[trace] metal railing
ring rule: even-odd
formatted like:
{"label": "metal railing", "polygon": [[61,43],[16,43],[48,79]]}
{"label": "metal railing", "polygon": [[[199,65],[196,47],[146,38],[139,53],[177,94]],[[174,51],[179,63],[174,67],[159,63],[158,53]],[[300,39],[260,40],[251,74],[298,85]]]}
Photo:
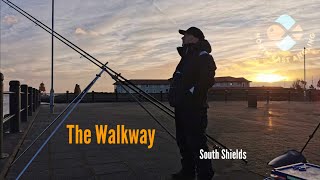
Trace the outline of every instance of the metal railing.
{"label": "metal railing", "polygon": [[[0,158],[4,158],[7,157],[7,154],[3,153],[3,141],[4,125],[8,127],[10,133],[16,133],[20,132],[21,122],[25,122],[28,121],[28,116],[32,116],[33,112],[40,107],[41,102],[40,91],[36,89],[25,84],[20,85],[20,81],[10,81],[9,86],[9,91],[3,91],[3,83],[4,77],[2,73],[0,73],[0,131]],[[4,118],[3,111],[3,95],[5,94],[9,95],[9,113]]]}
{"label": "metal railing", "polygon": [[285,88],[277,90],[273,90],[257,89],[259,90],[253,89],[225,89],[219,88],[221,89],[213,89],[209,90],[208,95],[208,100],[211,101],[248,101],[248,98],[249,100],[251,96],[256,96],[257,100],[260,101],[266,101],[267,103],[271,101],[289,101],[287,102],[294,101],[319,101],[320,96],[320,92],[319,90],[311,89],[306,90],[305,96],[303,91],[299,91],[291,88]]}

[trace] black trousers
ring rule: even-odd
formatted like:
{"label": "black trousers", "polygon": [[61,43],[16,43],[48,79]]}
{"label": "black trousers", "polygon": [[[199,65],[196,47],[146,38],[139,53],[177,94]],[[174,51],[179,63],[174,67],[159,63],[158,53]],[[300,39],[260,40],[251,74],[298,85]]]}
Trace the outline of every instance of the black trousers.
{"label": "black trousers", "polygon": [[203,149],[204,151],[208,151],[207,138],[205,134],[208,122],[207,115],[207,108],[199,109],[175,108],[176,137],[177,143],[180,150],[180,153],[182,157],[181,162],[182,166],[182,170],[187,173],[194,174],[197,172],[197,176],[201,179],[211,179],[213,175],[213,171],[212,167],[211,160],[199,159],[200,153],[200,149]]}

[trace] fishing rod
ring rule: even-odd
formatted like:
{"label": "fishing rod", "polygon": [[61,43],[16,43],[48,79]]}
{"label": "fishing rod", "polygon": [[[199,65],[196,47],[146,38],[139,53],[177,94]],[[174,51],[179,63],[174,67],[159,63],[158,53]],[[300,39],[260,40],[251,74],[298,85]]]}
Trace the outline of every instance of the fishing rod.
{"label": "fishing rod", "polygon": [[96,76],[89,84],[81,94],[81,95],[77,100],[76,104],[73,105],[71,109],[64,117],[56,127],[45,141],[40,147],[37,151],[29,161],[27,164],[19,174],[16,179],[16,180],[20,179],[20,178],[24,173],[33,161],[42,150],[48,142],[57,131],[64,122],[75,108],[80,102],[90,89],[101,76],[101,74],[106,70],[102,69],[100,73],[96,75]]}
{"label": "fishing rod", "polygon": [[[89,60],[86,56],[88,56],[97,62],[98,64],[103,65],[103,63],[73,43],[58,33],[54,31],[49,27],[19,7],[10,1],[8,0],[1,0],[11,7],[30,20],[40,27],[45,30],[49,33],[52,34],[52,32],[54,33],[54,37],[55,37],[64,43],[66,43],[61,40],[62,39],[69,43],[85,54],[87,55],[85,56],[82,53],[81,55],[87,59]],[[122,76],[121,75],[121,74],[116,72],[110,68],[108,67],[106,68],[109,70],[128,83],[145,95],[152,99],[158,103],[166,109],[172,113],[174,113],[172,110],[163,104],[158,100],[152,96],[142,90],[130,81]]]}
{"label": "fishing rod", "polygon": [[[147,93],[146,93],[131,82],[123,77],[120,73],[117,73],[110,68],[108,66],[107,69],[114,73],[116,76],[122,78],[125,82],[130,84],[132,86],[128,86],[130,89],[137,93],[141,95],[160,109],[165,112],[170,116],[173,118],[175,117],[171,114],[174,114],[174,112],[155,98]],[[54,31],[53,31],[56,38],[77,52],[82,56],[80,57],[84,57],[96,65],[101,68],[99,65],[87,57],[88,56],[95,60],[96,61],[101,64],[102,63],[82,49],[71,42],[58,33]],[[52,30],[47,26],[40,21],[35,18],[31,15],[8,0],[1,0],[5,3],[14,9],[27,18],[46,31],[51,34],[52,34]],[[156,101],[158,103],[157,105],[154,101],[153,103],[152,100]],[[75,47],[70,46],[70,44],[74,46]],[[170,111],[168,113],[167,109],[168,110]],[[164,107],[165,109],[161,108]]]}
{"label": "fishing rod", "polygon": [[[216,145],[215,146],[217,145],[214,143],[213,142],[215,142],[220,145],[222,148],[227,149],[231,149],[227,147],[210,136],[211,135],[206,134],[206,137],[210,139],[209,140],[213,141],[212,143],[211,141],[212,145]],[[164,128],[166,132],[170,134],[173,138],[174,139],[176,138],[172,135],[171,134],[165,127],[158,122],[158,124]],[[127,84],[125,83],[127,82],[121,81],[119,82],[123,84],[128,87],[130,86]],[[132,97],[132,94],[127,91],[125,92],[129,93]],[[172,118],[176,118],[174,116],[170,115]],[[120,84],[122,88],[124,88],[126,90],[123,86],[123,85]],[[248,161],[244,160],[245,163],[248,163],[246,162]],[[145,109],[144,106],[143,109]],[[111,76],[110,73],[109,75]],[[139,101],[138,103],[140,104]],[[152,114],[151,116],[153,116]]]}
{"label": "fishing rod", "polygon": [[113,75],[108,71],[105,71],[117,82],[119,82],[121,87],[129,94],[130,94],[131,98],[137,102],[153,119],[170,135],[175,141],[176,139],[176,138],[171,132],[166,129],[168,128],[165,128],[165,126],[161,124],[159,120],[146,108],[142,105],[142,104],[137,98],[133,96],[133,94],[128,91],[124,86],[126,86],[124,82],[120,80],[119,79],[118,77]]}
{"label": "fishing rod", "polygon": [[[142,90],[134,84],[122,76],[121,75],[121,74],[116,72],[107,66],[106,65],[106,69],[110,70],[113,73],[122,79],[131,86],[126,86],[128,87],[135,92],[141,95],[147,99],[147,100],[167,114],[173,118],[175,116],[169,113],[174,113],[171,109],[166,106],[155,98]],[[53,36],[74,50],[94,64],[99,67],[103,68],[96,63],[102,64],[102,62],[101,62],[71,42],[58,33],[54,31],[53,32]],[[52,29],[22,9],[10,1],[8,0],[1,0],[5,3],[14,9],[27,18],[46,31],[51,34],[52,34]],[[215,142],[224,148],[227,148],[224,145],[209,135],[207,134],[205,135],[211,140]],[[88,58],[87,56],[88,56],[95,60],[97,63]],[[73,47],[66,43],[67,42],[74,46],[75,47]],[[166,109],[170,112],[168,112],[162,108]],[[150,99],[154,100],[155,102],[151,101]],[[159,105],[163,107],[163,108],[159,107]],[[135,90],[138,89],[139,91]]]}
{"label": "fishing rod", "polygon": [[[109,70],[127,83],[128,83],[127,87],[146,98],[147,100],[167,114],[173,118],[175,118],[174,115],[173,115],[169,113],[174,113],[173,110],[172,110],[155,98],[142,90],[134,84],[125,78],[119,73],[116,72],[107,66],[103,67],[99,66],[104,64],[103,63],[92,56],[88,53],[77,46],[68,40],[58,33],[54,31],[50,28],[34,17],[10,1],[8,0],[2,0],[3,2],[12,8],[43,29],[52,35],[65,44],[69,47],[74,50],[94,64],[102,69]],[[209,135],[207,134],[205,135],[211,140],[215,142],[222,147],[228,149],[227,147]],[[95,60],[97,62],[95,62],[87,57],[88,56]],[[138,89],[140,91],[138,91],[134,89]],[[150,99],[154,100],[155,101],[151,101]],[[74,47],[70,46],[73,45]],[[165,108],[166,110],[162,109]],[[54,34],[51,33],[53,32]]]}
{"label": "fishing rod", "polygon": [[[173,135],[159,122],[156,119],[148,110],[144,107],[143,106],[133,95],[126,90],[123,85],[123,84],[128,87],[128,85],[124,82],[119,80],[115,80],[116,82],[123,83],[121,84],[120,84],[122,88],[124,88],[127,93],[129,93],[134,100],[138,102],[141,107],[157,122],[166,132],[170,134],[173,139],[176,139],[174,135]],[[216,148],[216,144],[212,142],[216,142],[221,146],[219,147],[217,148],[221,150],[222,148],[227,149],[229,149],[231,152],[232,150],[219,142],[217,142],[218,141],[214,139],[210,136],[206,134],[206,137],[210,139],[208,140],[212,140],[211,141],[213,148]],[[243,159],[243,160],[246,164],[248,163],[247,160]],[[111,76],[110,73],[109,75]],[[112,78],[114,79],[113,76]]]}
{"label": "fishing rod", "polygon": [[[214,143],[212,142],[216,142],[220,147],[221,150],[221,147],[225,149],[231,149],[227,147],[221,143],[210,136],[211,135],[206,134],[206,136],[210,141],[213,146],[214,147],[218,146]],[[123,81],[120,82],[122,83],[126,86],[128,87],[128,84],[127,84]],[[248,161],[244,160],[245,163],[248,163],[246,162]],[[176,117],[169,115],[174,118]],[[132,96],[131,92],[130,95]],[[165,128],[164,129],[168,132]]]}
{"label": "fishing rod", "polygon": [[274,168],[285,166],[292,164],[301,163],[301,162],[306,164],[307,160],[303,154],[302,154],[305,149],[311,140],[314,136],[314,135],[319,128],[320,126],[320,121],[317,126],[313,132],[309,137],[309,138],[300,152],[296,150],[292,149],[293,150],[289,150],[285,153],[275,158],[268,163],[268,165],[272,166]]}
{"label": "fishing rod", "polygon": [[[84,89],[84,91],[75,97],[61,113],[46,127],[33,141],[17,158],[9,165],[12,166],[27,152],[33,145],[47,130],[62,116],[70,107],[70,106],[82,96],[83,92],[85,92],[87,88],[91,85],[93,81]],[[106,65],[108,62],[105,64]]]}
{"label": "fishing rod", "polygon": [[[142,90],[131,82],[122,76],[121,75],[121,74],[116,72],[110,68],[106,66],[106,68],[116,75],[121,78],[126,82],[132,86],[128,86],[130,89],[139,94],[145,97],[146,99],[173,118],[175,117],[169,113],[174,113],[172,110],[163,104],[155,98]],[[53,32],[54,32],[53,36],[69,47],[77,52],[83,57],[87,59],[94,64],[99,67],[102,68],[99,64],[103,64],[101,62],[85,51],[68,40],[58,33],[54,31]],[[28,19],[33,22],[48,33],[52,34],[52,30],[52,29],[47,26],[40,21],[35,18],[8,0],[1,0],[5,3],[17,11]],[[91,58],[98,62],[97,63],[90,59]],[[159,104],[157,104],[151,100],[155,101]],[[89,56],[90,58],[86,57]],[[7,1],[9,2],[4,2]]]}
{"label": "fishing rod", "polygon": [[309,138],[304,146],[300,152],[302,155],[302,153],[310,141],[314,136],[314,135],[319,128],[320,126],[320,121],[319,123],[313,132],[309,137]]}
{"label": "fishing rod", "polygon": [[[1,0],[5,3],[14,9],[27,18],[46,31],[51,34],[54,33],[54,37],[55,37],[62,42],[71,48],[90,61],[96,65],[101,68],[97,63],[102,64],[102,62],[101,62],[85,51],[73,43],[68,40],[58,33],[54,31],[49,27],[19,7],[10,1],[8,0]],[[175,114],[174,113],[173,111],[158,100],[149,94],[145,92],[138,87],[130,81],[125,78],[119,73],[116,72],[110,68],[106,66],[106,68],[116,75],[121,78],[127,83],[131,85],[133,87],[128,86],[130,89],[139,94],[144,96],[144,97],[163,111],[165,111],[165,110],[158,106],[160,105],[171,113]],[[96,61],[98,62],[96,63],[94,62],[87,57],[88,56]],[[174,116],[166,111],[166,113],[173,118],[174,118]],[[159,104],[156,104],[150,100],[151,99],[157,102]],[[75,47],[72,47],[68,44],[66,42],[70,43],[70,44]],[[132,87],[136,88],[137,89],[133,89]],[[77,48],[78,50],[74,49]]]}

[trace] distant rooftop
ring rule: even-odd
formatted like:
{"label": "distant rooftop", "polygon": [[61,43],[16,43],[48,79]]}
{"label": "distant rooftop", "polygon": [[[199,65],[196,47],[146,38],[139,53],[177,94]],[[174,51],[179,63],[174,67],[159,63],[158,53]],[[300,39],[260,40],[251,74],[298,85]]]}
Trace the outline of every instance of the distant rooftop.
{"label": "distant rooftop", "polygon": [[[136,85],[169,85],[170,83],[170,81],[169,80],[161,79],[130,79],[129,81]],[[117,82],[112,85],[119,85],[121,84]]]}
{"label": "distant rooftop", "polygon": [[[130,79],[129,81],[136,85],[169,85],[170,83],[170,79]],[[224,76],[226,77],[215,77],[215,81],[218,82],[252,82],[242,77],[237,78],[229,76]],[[119,83],[117,82],[112,85],[119,85]]]}
{"label": "distant rooftop", "polygon": [[218,82],[253,82],[251,81],[250,81],[242,77],[237,78],[229,76],[226,76],[222,77],[215,77],[215,81]]}

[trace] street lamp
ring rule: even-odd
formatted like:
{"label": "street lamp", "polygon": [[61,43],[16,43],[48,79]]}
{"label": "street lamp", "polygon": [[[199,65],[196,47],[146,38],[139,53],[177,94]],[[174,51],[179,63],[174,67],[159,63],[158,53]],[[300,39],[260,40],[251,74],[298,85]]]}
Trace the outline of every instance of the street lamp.
{"label": "street lamp", "polygon": [[54,0],[52,0],[52,30],[51,47],[51,81],[50,98],[50,113],[53,113],[54,111],[54,97],[53,80],[53,69],[54,63],[53,65],[54,53],[54,35],[53,37],[54,29]]}
{"label": "street lamp", "polygon": [[304,46],[304,99],[306,102],[306,69],[305,56],[305,52],[306,48]]}

